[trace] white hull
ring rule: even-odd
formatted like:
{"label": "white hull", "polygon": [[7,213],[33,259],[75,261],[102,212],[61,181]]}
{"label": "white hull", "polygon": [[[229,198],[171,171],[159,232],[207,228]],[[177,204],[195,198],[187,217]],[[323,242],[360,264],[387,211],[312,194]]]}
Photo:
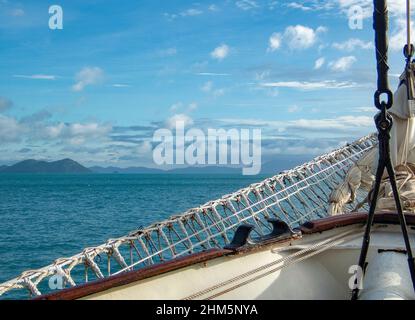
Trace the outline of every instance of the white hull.
{"label": "white hull", "polygon": [[[362,243],[363,226],[359,224],[331,230],[316,234],[306,235],[301,239],[283,243],[267,245],[234,255],[224,256],[145,279],[99,292],[83,297],[83,299],[100,300],[141,300],[170,299],[177,300],[189,298],[198,299],[214,299],[247,300],[263,299],[268,300],[325,300],[329,299],[344,300],[350,299],[351,293],[349,283],[352,276],[349,272],[350,267],[357,264]],[[383,254],[377,250],[405,250],[399,226],[392,225],[376,226],[372,236],[371,246],[368,257],[369,266]],[[282,262],[260,272],[235,280],[235,278],[260,267],[285,258],[294,253],[333,237],[350,232],[342,242],[317,254],[314,249],[309,252],[315,255],[298,262]],[[395,273],[394,284],[407,281],[407,265],[400,263],[395,266],[400,270],[387,270]],[[412,290],[397,290],[401,293],[393,298],[410,299],[415,298]],[[365,299],[371,299],[371,294],[363,290],[362,297],[366,295]],[[415,246],[414,232],[410,232],[411,240]],[[387,295],[373,295],[373,299],[381,297],[387,298]],[[406,256],[401,253],[394,253],[400,256],[406,261]],[[370,267],[366,279],[370,278]],[[275,268],[280,270],[272,272]],[[385,285],[379,282],[379,286]]]}

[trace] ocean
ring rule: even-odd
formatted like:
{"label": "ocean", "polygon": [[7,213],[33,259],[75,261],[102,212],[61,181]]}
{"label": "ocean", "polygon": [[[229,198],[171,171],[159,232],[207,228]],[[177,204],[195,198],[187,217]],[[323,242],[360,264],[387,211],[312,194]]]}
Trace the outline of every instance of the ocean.
{"label": "ocean", "polygon": [[[47,175],[13,174],[9,175],[0,175],[0,283],[12,279],[27,270],[39,268],[48,265],[58,258],[75,255],[87,247],[102,244],[108,239],[125,235],[138,228],[151,224],[205,203],[264,179],[265,176],[215,175]],[[17,292],[14,297],[22,297]]]}

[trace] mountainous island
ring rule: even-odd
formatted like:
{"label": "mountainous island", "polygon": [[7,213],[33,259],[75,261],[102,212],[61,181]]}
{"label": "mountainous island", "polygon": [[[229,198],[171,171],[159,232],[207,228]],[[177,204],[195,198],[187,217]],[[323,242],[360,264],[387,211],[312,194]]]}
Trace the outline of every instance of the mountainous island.
{"label": "mountainous island", "polygon": [[[29,159],[31,160],[25,160],[9,166],[0,166],[0,174],[13,174],[17,173],[36,174],[233,174],[240,175],[242,168],[216,166],[194,167],[177,168],[169,170],[141,167],[137,167],[121,168],[112,166],[108,167],[102,167],[96,166],[88,168],[71,159],[65,159],[51,162]],[[280,156],[270,161],[263,163],[262,167],[261,174],[275,174],[287,169],[297,166],[310,160],[311,156]]]}
{"label": "mountainous island", "polygon": [[71,159],[64,159],[58,161],[50,162],[34,160],[26,160],[22,161],[10,166],[4,166],[0,167],[0,173],[20,173],[43,174],[84,174],[93,173],[93,171],[83,166],[77,162]]}

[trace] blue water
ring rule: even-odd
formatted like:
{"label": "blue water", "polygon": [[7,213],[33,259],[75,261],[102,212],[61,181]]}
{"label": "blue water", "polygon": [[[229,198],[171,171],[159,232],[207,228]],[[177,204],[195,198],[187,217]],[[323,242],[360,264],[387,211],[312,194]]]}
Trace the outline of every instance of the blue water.
{"label": "blue water", "polygon": [[60,257],[70,256],[80,252],[86,247],[100,244],[111,238],[122,236],[142,226],[146,226],[150,224],[240,189],[265,178],[258,176],[254,177],[215,175],[210,176],[204,175],[0,175],[0,283],[15,277],[25,270],[43,267]]}

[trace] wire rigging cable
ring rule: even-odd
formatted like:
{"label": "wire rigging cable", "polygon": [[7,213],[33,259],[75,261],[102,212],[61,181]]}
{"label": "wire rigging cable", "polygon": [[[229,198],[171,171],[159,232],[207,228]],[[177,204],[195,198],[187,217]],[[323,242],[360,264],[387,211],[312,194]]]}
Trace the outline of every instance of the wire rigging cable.
{"label": "wire rigging cable", "polygon": [[410,49],[411,47],[411,4],[410,0],[406,0],[406,10],[407,30],[407,48]]}

